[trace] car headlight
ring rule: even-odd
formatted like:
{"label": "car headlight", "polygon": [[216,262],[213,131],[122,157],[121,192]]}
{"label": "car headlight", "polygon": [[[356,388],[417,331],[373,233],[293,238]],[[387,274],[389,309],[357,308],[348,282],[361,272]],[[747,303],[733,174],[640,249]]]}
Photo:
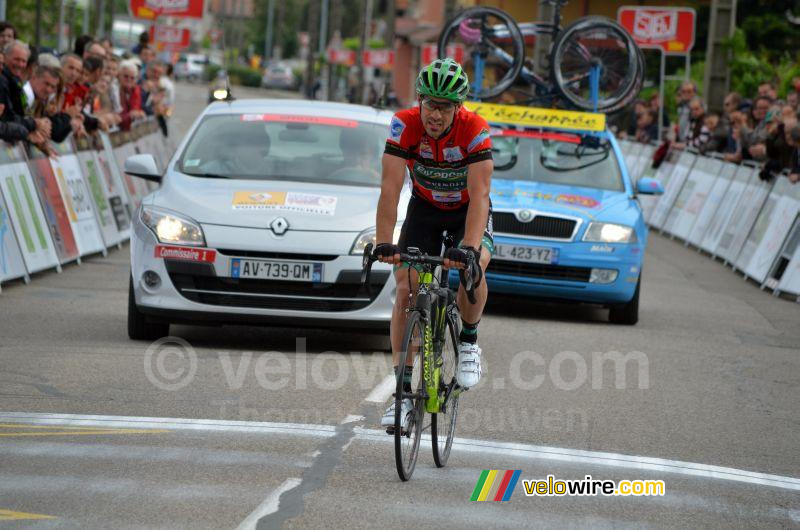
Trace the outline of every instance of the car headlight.
{"label": "car headlight", "polygon": [[620,243],[633,243],[637,241],[637,237],[633,228],[628,226],[610,223],[596,222],[591,222],[588,227],[582,241],[591,242]]}
{"label": "car headlight", "polygon": [[150,206],[142,206],[140,216],[141,221],[155,234],[159,242],[163,243],[193,246],[205,246],[205,241],[202,229],[197,222],[187,217],[171,211]]}
{"label": "car headlight", "polygon": [[217,89],[213,91],[213,98],[217,100],[224,100],[228,97],[228,93],[227,89]]}
{"label": "car headlight", "polygon": [[[353,255],[362,255],[364,250],[368,244],[376,245],[376,227],[371,227],[360,234],[356,239],[351,249],[350,254]],[[393,234],[393,245],[398,243],[402,225],[402,223],[398,223],[395,227]]]}

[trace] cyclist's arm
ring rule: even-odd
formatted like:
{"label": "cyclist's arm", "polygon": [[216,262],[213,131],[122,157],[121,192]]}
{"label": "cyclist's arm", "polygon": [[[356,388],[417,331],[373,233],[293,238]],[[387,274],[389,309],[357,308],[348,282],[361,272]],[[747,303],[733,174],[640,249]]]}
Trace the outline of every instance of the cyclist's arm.
{"label": "cyclist's arm", "polygon": [[381,192],[378,204],[376,223],[376,237],[377,243],[392,243],[393,234],[397,219],[397,208],[405,177],[406,160],[391,154],[384,154],[382,160],[382,177]]}
{"label": "cyclist's arm", "polygon": [[469,246],[476,249],[480,249],[488,218],[490,205],[490,193],[491,177],[493,170],[493,161],[489,159],[473,163],[468,166],[467,187],[470,199],[467,213],[463,246]]}

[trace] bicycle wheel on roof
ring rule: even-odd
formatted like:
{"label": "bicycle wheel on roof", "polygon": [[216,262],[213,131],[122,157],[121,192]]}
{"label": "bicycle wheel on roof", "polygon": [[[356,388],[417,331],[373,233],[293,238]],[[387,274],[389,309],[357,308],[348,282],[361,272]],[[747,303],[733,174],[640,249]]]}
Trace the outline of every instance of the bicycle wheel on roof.
{"label": "bicycle wheel on roof", "polygon": [[461,63],[469,78],[471,87],[470,99],[488,99],[498,96],[514,83],[522,69],[525,51],[523,37],[518,26],[508,14],[499,9],[487,7],[474,7],[463,11],[447,22],[438,40],[438,58],[450,57]]}
{"label": "bicycle wheel on roof", "polygon": [[636,44],[626,30],[606,17],[591,16],[582,18],[565,28],[558,36],[553,46],[552,59],[552,71],[554,84],[563,98],[573,105],[584,110],[594,110],[590,75],[593,67],[600,66],[597,109],[601,112],[612,112],[624,106],[635,96],[633,88],[640,84],[644,73],[640,68],[640,53]]}

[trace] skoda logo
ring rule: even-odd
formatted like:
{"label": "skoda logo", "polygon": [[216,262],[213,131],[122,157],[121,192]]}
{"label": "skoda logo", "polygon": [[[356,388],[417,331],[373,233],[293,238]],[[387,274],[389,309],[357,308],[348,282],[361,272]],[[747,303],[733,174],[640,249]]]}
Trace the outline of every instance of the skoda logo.
{"label": "skoda logo", "polygon": [[289,227],[288,221],[284,217],[280,217],[273,220],[269,225],[274,234],[281,235],[285,234]]}
{"label": "skoda logo", "polygon": [[530,210],[521,210],[517,212],[517,218],[522,222],[529,222],[533,219],[534,215],[532,211]]}

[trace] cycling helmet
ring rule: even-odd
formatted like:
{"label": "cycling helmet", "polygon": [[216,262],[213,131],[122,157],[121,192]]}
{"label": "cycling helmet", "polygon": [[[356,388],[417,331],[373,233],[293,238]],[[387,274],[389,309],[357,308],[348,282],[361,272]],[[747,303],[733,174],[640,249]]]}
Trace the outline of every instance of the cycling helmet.
{"label": "cycling helmet", "polygon": [[466,99],[470,89],[468,78],[460,64],[451,58],[437,59],[428,65],[422,68],[417,77],[415,88],[419,95],[428,96],[445,99],[458,103],[462,103]]}

